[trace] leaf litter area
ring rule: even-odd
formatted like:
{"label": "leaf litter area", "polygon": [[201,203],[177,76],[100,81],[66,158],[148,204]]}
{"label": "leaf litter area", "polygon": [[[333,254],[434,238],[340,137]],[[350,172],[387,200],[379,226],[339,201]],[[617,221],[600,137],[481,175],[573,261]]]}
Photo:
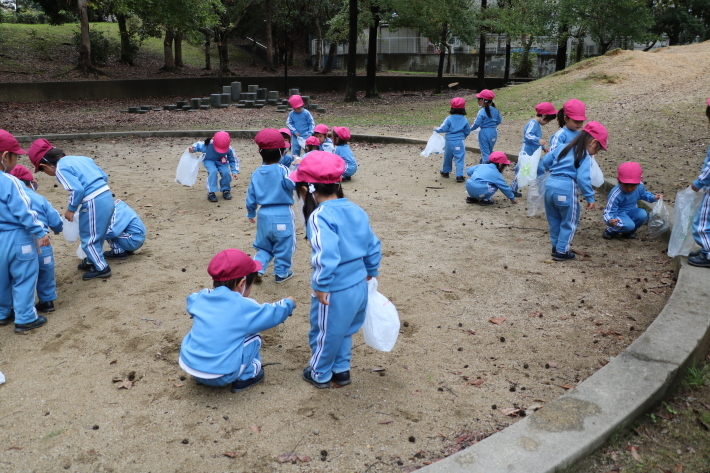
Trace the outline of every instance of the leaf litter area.
{"label": "leaf litter area", "polygon": [[[587,378],[637,338],[661,310],[675,286],[675,276],[663,242],[648,239],[645,227],[636,240],[603,240],[601,211],[584,212],[573,246],[580,256],[573,262],[552,262],[545,218],[526,218],[524,208],[498,196],[490,208],[466,204],[464,185],[439,176],[441,156],[419,157],[420,147],[352,143],[360,167],[352,181],[344,184],[345,195],[366,210],[382,243],[383,256],[379,288],[398,308],[401,321],[399,340],[391,353],[377,352],[365,345],[360,333],[353,337],[352,385],[319,391],[301,379],[301,370],[309,361],[310,249],[299,224],[293,279],[276,286],[271,270],[250,295],[262,303],[293,295],[299,305],[286,323],[263,333],[262,357],[266,373],[265,382],[238,394],[197,384],[177,366],[180,343],[192,324],[184,309],[186,296],[212,284],[205,269],[213,254],[232,246],[253,254],[254,227],[245,217],[244,201],[250,174],[262,163],[251,140],[232,140],[241,162],[241,176],[233,184],[233,201],[207,202],[204,169],[193,189],[174,183],[175,167],[190,139],[126,139],[55,142],[69,154],[89,155],[109,174],[111,190],[140,214],[148,229],[147,243],[130,259],[111,263],[113,277],[99,281],[81,282],[75,243],[53,238],[59,298],[46,326],[22,336],[0,329],[0,367],[7,379],[2,398],[23,400],[0,406],[0,440],[6,447],[2,461],[13,471],[64,469],[75,471],[121,470],[186,471],[203,470],[206,461],[215,471],[331,471],[408,472],[440,459],[485,438],[538,409]],[[52,178],[38,173],[39,189],[60,212],[66,207],[66,193]],[[469,153],[466,165],[473,165],[480,156]]]}

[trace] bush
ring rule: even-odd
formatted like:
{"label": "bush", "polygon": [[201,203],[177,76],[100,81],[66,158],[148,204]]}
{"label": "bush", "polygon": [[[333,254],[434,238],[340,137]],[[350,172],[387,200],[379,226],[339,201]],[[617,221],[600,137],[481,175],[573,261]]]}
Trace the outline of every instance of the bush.
{"label": "bush", "polygon": [[[114,40],[106,36],[104,32],[92,29],[89,32],[90,37],[91,57],[90,57],[92,64],[99,65],[105,65],[110,57],[117,55],[120,49],[120,45]],[[72,42],[78,52],[80,52],[81,44],[81,31],[75,31]]]}
{"label": "bush", "polygon": [[516,51],[511,54],[511,67],[514,71],[514,77],[533,77],[537,75],[536,64],[537,66],[537,54],[530,50],[526,56],[523,52]]}
{"label": "bush", "polygon": [[22,10],[24,11],[19,11],[14,15],[16,23],[25,24],[42,24],[47,23],[47,17],[43,12],[35,10]]}

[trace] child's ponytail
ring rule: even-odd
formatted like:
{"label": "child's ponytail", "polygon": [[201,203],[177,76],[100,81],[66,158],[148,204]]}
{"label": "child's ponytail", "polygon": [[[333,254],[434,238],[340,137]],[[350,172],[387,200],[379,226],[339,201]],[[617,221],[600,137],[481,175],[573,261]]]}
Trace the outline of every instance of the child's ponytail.
{"label": "child's ponytail", "polygon": [[213,138],[208,138],[204,141],[204,145],[207,146],[211,143],[212,139]]}
{"label": "child's ponytail", "polygon": [[[297,193],[304,203],[303,210],[304,217],[307,223],[310,216],[318,206],[314,196],[310,191],[310,186],[313,186],[313,191],[325,196],[329,196],[334,194],[339,198],[344,198],[344,194],[340,183],[329,184],[317,183],[298,182],[296,185]],[[305,194],[305,198],[301,197]]]}
{"label": "child's ponytail", "polygon": [[560,109],[557,113],[557,120],[559,127],[559,128],[563,128],[565,125],[565,119],[564,121],[565,113],[564,108],[560,108]]}
{"label": "child's ponytail", "polygon": [[594,139],[587,131],[582,130],[559,154],[557,159],[558,161],[572,150],[574,151],[574,164],[575,168],[579,168],[581,162],[587,154],[587,148],[590,141]]}
{"label": "child's ponytail", "polygon": [[490,110],[490,106],[492,106],[495,108],[496,108],[495,104],[492,100],[488,100],[484,99],[483,102],[484,102],[485,112],[488,118],[492,118],[492,116]]}

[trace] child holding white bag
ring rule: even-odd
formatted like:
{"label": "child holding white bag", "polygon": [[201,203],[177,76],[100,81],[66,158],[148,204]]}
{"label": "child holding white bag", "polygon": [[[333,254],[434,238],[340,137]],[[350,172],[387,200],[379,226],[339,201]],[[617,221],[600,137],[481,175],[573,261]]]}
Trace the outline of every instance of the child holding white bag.
{"label": "child holding white bag", "polygon": [[465,100],[459,97],[456,97],[451,100],[450,114],[439,127],[434,127],[434,132],[439,133],[445,133],[445,145],[442,169],[439,174],[444,178],[448,178],[452,169],[452,160],[455,161],[457,182],[464,182],[464,170],[466,151],[464,141],[471,131],[470,127],[466,118]]}

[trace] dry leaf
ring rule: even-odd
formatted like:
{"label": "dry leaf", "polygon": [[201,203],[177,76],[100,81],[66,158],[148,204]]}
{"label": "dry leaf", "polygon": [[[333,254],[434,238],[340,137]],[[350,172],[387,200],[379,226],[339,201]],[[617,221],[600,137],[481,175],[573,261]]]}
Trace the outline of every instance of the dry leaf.
{"label": "dry leaf", "polygon": [[259,429],[257,425],[255,424],[254,424],[250,426],[251,431],[256,434],[260,433],[259,432]]}
{"label": "dry leaf", "polygon": [[558,385],[559,387],[569,390],[569,389],[573,389],[573,386],[565,385]]}
{"label": "dry leaf", "polygon": [[226,452],[222,454],[225,456],[231,458],[236,458],[244,455],[247,452],[238,452],[232,451],[230,452]]}
{"label": "dry leaf", "polygon": [[440,290],[446,293],[454,293],[455,291],[456,290],[445,288],[440,288]]}
{"label": "dry leaf", "polygon": [[628,448],[626,449],[630,451],[632,456],[636,461],[641,462],[641,458],[638,452],[638,448],[635,446],[632,445],[627,447]]}
{"label": "dry leaf", "polygon": [[467,383],[473,386],[478,387],[482,386],[485,382],[485,380],[481,379],[477,379],[473,381],[469,383]]}
{"label": "dry leaf", "polygon": [[22,448],[21,447],[13,446],[6,449],[7,450],[22,450]]}
{"label": "dry leaf", "polygon": [[530,312],[529,317],[540,317],[538,316],[543,315],[543,313],[542,311],[535,311],[531,313]]}
{"label": "dry leaf", "polygon": [[296,455],[297,459],[301,461],[302,462],[310,462],[311,460],[311,458],[309,456],[305,455]]}
{"label": "dry leaf", "polygon": [[557,364],[553,362],[549,362],[548,364],[549,368],[554,369],[555,369],[559,366]]}
{"label": "dry leaf", "polygon": [[297,458],[295,454],[293,452],[289,452],[276,456],[277,460],[282,463],[289,462],[295,462]]}
{"label": "dry leaf", "polygon": [[174,387],[178,388],[183,387],[183,384],[178,383],[174,383]]}
{"label": "dry leaf", "polygon": [[474,330],[466,329],[465,330],[461,330],[465,333],[472,335],[476,335],[476,332]]}
{"label": "dry leaf", "polygon": [[506,319],[507,318],[501,316],[499,317],[490,318],[489,321],[490,322],[497,325],[501,325]]}
{"label": "dry leaf", "polygon": [[676,469],[677,473],[683,473],[683,466],[679,464],[680,465],[676,465]]}
{"label": "dry leaf", "polygon": [[391,420],[386,421],[378,422],[378,424],[383,425],[385,425],[393,423],[393,421]]}
{"label": "dry leaf", "polygon": [[113,360],[108,364],[112,365],[117,363],[117,360]]}
{"label": "dry leaf", "polygon": [[382,367],[376,366],[372,368],[371,371],[376,372],[381,372],[386,371],[386,369]]}
{"label": "dry leaf", "polygon": [[512,408],[504,408],[499,410],[504,414],[504,415],[514,417],[518,415],[520,411],[520,409]]}
{"label": "dry leaf", "polygon": [[126,379],[127,380],[124,380],[118,385],[118,389],[128,389],[130,390],[133,386],[134,385],[133,381]]}

